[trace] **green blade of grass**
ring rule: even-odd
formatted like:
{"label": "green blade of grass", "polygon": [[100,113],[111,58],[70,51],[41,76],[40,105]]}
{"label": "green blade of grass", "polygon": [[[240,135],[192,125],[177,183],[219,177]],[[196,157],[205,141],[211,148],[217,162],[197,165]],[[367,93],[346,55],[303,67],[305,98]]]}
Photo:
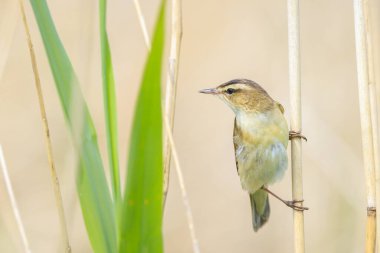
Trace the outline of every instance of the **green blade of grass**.
{"label": "green blade of grass", "polygon": [[162,59],[164,43],[164,33],[165,1],[163,0],[161,4],[159,15],[156,25],[153,40],[152,48],[148,56],[140,89],[136,106],[132,130],[129,154],[128,169],[123,207],[123,212],[119,252],[124,253],[151,252],[156,253],[163,252],[162,229],[163,166],[162,141],[162,122],[161,99],[161,75]]}
{"label": "green blade of grass", "polygon": [[[100,253],[107,252],[116,252],[117,247],[116,240],[116,229],[114,213],[114,207],[112,203],[97,142],[96,132],[89,111],[82,95],[78,81],[70,61],[57,33],[56,29],[45,0],[30,0],[41,35],[45,48],[63,109],[65,117],[68,123],[71,133],[73,141],[78,151],[79,165],[79,170],[77,181],[78,193],[83,215],[87,230],[94,252]],[[77,112],[80,112],[79,118]]]}
{"label": "green blade of grass", "polygon": [[118,208],[121,201],[119,166],[118,147],[117,117],[115,87],[111,55],[108,38],[106,27],[106,22],[107,0],[99,0],[99,10],[100,32],[101,53],[102,67],[103,92],[104,96],[104,107],[106,123],[107,141],[109,163],[111,172],[113,195],[116,205]]}

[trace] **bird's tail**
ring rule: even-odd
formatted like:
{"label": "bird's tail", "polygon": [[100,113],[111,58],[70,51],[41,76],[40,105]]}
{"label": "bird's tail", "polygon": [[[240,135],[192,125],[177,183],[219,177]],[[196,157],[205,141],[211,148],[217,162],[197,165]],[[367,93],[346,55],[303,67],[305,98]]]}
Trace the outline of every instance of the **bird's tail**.
{"label": "bird's tail", "polygon": [[254,231],[257,232],[259,228],[260,228],[266,223],[269,218],[270,214],[270,210],[268,194],[263,189],[262,191],[261,189],[250,195],[251,206],[252,214],[252,222]]}

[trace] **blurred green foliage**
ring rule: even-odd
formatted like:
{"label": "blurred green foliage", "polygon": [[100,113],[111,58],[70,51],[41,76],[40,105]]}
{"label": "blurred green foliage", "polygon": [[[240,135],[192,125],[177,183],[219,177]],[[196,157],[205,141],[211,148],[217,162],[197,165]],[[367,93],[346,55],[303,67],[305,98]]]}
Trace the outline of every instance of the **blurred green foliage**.
{"label": "blurred green foliage", "polygon": [[[120,193],[120,178],[118,157],[116,103],[115,88],[111,55],[106,29],[106,11],[107,1],[99,0],[99,11],[103,88],[108,150],[111,178],[111,183],[107,182],[97,140],[97,136],[90,113],[82,94],[79,83],[72,65],[58,34],[48,8],[46,0],[30,0],[41,35],[64,113],[67,122],[78,154],[78,163],[77,188],[81,207],[89,238],[94,252],[163,252],[162,225],[162,182],[163,176],[162,145],[161,79],[163,48],[164,50],[165,0],[162,1],[154,33],[151,51],[148,56],[141,84],[135,111],[128,160],[128,167],[124,199]],[[113,193],[111,197],[109,187]]]}

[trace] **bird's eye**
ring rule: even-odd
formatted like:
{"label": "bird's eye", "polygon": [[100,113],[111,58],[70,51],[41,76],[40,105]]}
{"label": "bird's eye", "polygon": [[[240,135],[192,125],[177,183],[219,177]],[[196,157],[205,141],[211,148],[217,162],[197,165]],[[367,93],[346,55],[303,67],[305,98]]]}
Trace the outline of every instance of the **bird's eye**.
{"label": "bird's eye", "polygon": [[225,91],[229,94],[233,94],[235,91],[235,89],[231,88],[229,88]]}

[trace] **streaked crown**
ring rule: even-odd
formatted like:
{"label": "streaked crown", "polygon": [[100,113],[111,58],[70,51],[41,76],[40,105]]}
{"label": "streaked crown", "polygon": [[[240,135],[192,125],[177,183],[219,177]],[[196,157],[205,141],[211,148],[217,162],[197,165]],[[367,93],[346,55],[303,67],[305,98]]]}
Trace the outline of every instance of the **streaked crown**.
{"label": "streaked crown", "polygon": [[212,94],[216,95],[229,105],[233,111],[237,112],[242,110],[248,112],[263,112],[272,109],[275,104],[275,102],[261,86],[255,82],[247,79],[235,79],[222,84],[215,88],[209,89],[205,89],[200,91],[201,93]]}

